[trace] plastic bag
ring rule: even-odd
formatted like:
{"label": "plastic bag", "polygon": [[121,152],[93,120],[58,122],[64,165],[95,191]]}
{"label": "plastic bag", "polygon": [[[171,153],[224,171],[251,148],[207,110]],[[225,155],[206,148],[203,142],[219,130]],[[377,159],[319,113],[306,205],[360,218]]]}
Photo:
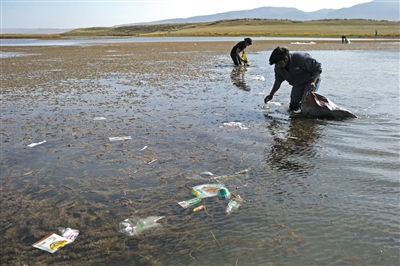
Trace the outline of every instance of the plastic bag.
{"label": "plastic bag", "polygon": [[245,61],[243,62],[247,64],[248,62],[246,53],[243,51],[242,56],[241,56],[243,61]]}
{"label": "plastic bag", "polygon": [[61,235],[71,243],[76,239],[79,234],[79,230],[75,229],[60,227],[58,228]]}
{"label": "plastic bag", "polygon": [[148,218],[142,219],[132,218],[128,218],[119,223],[119,228],[118,232],[122,233],[129,236],[139,235],[141,233],[146,230],[157,227],[161,227],[162,225],[157,223],[157,221],[165,217],[163,216],[149,216]]}

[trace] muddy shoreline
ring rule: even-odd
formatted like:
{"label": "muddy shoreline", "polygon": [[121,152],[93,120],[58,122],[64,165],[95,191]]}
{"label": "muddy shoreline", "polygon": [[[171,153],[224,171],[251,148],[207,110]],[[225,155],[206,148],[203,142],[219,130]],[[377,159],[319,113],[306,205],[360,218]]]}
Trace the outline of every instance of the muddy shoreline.
{"label": "muddy shoreline", "polygon": [[[135,261],[140,265],[162,265],[172,256],[185,256],[190,262],[198,249],[215,245],[213,238],[206,241],[196,239],[202,232],[202,221],[209,216],[189,215],[181,210],[176,202],[189,198],[190,194],[185,185],[196,184],[193,180],[199,172],[212,171],[218,175],[228,175],[244,169],[251,169],[251,162],[258,164],[259,158],[254,159],[255,149],[263,150],[256,137],[248,138],[249,134],[257,135],[257,124],[251,132],[234,128],[225,129],[222,125],[225,117],[236,117],[230,113],[236,108],[230,100],[234,95],[246,93],[233,88],[218,87],[219,83],[231,83],[230,79],[218,74],[219,69],[233,68],[229,53],[235,42],[162,42],[156,43],[115,43],[73,46],[1,47],[2,52],[16,55],[1,59],[2,118],[1,187],[1,256],[3,265],[52,264],[68,265],[82,263],[86,265]],[[254,56],[261,51],[271,51],[277,46],[286,46],[291,50],[374,50],[399,49],[399,41],[352,41],[349,45],[338,42],[294,43],[287,41],[258,41],[246,50],[247,54]],[[132,239],[117,233],[119,222],[130,216],[144,217],[149,215],[164,216],[162,232],[156,231]],[[33,248],[32,244],[51,232],[56,232],[58,226],[67,226],[81,231],[77,241],[52,254]],[[252,181],[240,176],[226,182],[245,197],[262,197],[264,193],[255,180],[251,190],[246,185]],[[206,201],[210,215],[224,209],[225,203]],[[132,136],[131,140],[112,142],[109,137]],[[31,148],[26,145],[44,140],[44,144]],[[94,117],[106,117],[98,122]],[[260,203],[249,201],[253,206]],[[221,98],[212,99],[215,94]],[[269,67],[265,57],[265,67]]]}

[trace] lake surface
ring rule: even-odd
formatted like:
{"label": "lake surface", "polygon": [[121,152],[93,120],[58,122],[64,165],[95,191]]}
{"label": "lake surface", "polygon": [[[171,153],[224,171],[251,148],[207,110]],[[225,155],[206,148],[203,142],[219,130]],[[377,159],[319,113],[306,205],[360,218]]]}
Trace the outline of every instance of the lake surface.
{"label": "lake surface", "polygon": [[[115,38],[94,37],[92,38],[65,38],[52,40],[36,39],[0,39],[0,44],[3,46],[56,46],[83,45],[106,43],[114,43],[137,42],[211,42],[218,41],[222,42],[227,41],[237,42],[240,37],[137,37]],[[338,41],[338,38],[315,38],[303,37],[305,38],[297,37],[251,37],[255,41],[283,41],[292,40],[308,42],[313,41]],[[364,38],[360,41],[370,41],[376,39]],[[386,39],[378,39],[381,40],[388,40]]]}
{"label": "lake surface", "polygon": [[[400,258],[399,194],[400,182],[399,50],[310,51],[312,56],[323,64],[322,82],[318,91],[336,104],[353,112],[358,118],[342,120],[311,119],[290,115],[287,111],[291,87],[285,82],[270,104],[264,105],[263,99],[273,85],[273,69],[267,62],[270,52],[248,53],[250,67],[243,69],[234,68],[226,55],[214,55],[206,70],[197,62],[190,66],[193,72],[202,72],[201,76],[187,76],[185,70],[166,76],[150,72],[142,76],[135,86],[127,85],[130,78],[115,77],[115,73],[109,73],[109,78],[94,80],[91,93],[76,90],[63,94],[46,92],[50,100],[30,100],[28,104],[7,102],[10,92],[2,95],[2,131],[14,131],[7,119],[20,121],[20,129],[12,135],[3,133],[2,154],[2,190],[14,189],[18,192],[22,188],[47,211],[53,206],[66,209],[75,218],[89,214],[91,218],[81,220],[81,232],[76,241],[53,254],[31,248],[23,254],[36,254],[35,261],[72,263],[96,261],[109,265],[385,265],[398,265]],[[227,202],[214,197],[202,200],[207,207],[207,212],[192,213],[192,208],[184,210],[176,202],[193,197],[185,185],[190,186],[221,182],[234,194],[239,194],[247,201],[229,216],[224,215]],[[153,215],[165,217],[161,228],[139,237],[129,237],[117,232],[119,221],[132,215],[142,217]],[[39,225],[27,222],[25,227],[15,231],[14,237],[28,246],[40,239],[28,228]],[[54,212],[55,222],[42,221],[46,225],[75,227],[80,224]],[[22,173],[44,169],[46,175],[34,182]],[[107,137],[132,136],[132,141],[110,142]],[[123,196],[134,203],[129,211],[120,206]],[[214,180],[200,173],[206,171],[227,176]],[[44,136],[48,142],[27,150],[26,144],[42,141]],[[4,221],[0,230],[9,235],[12,225]],[[37,128],[30,141],[25,139],[27,128]],[[155,90],[155,82],[165,83],[168,90]],[[2,253],[10,264],[13,250],[8,249]],[[229,122],[241,122],[246,128],[225,126]],[[107,251],[97,247],[113,238]],[[94,121],[93,116],[106,117],[104,121]],[[233,174],[244,169],[249,171],[245,174]],[[27,220],[36,214],[24,213]],[[87,127],[83,133],[74,129]],[[47,198],[59,200],[48,203]],[[47,189],[49,185],[57,189]]]}

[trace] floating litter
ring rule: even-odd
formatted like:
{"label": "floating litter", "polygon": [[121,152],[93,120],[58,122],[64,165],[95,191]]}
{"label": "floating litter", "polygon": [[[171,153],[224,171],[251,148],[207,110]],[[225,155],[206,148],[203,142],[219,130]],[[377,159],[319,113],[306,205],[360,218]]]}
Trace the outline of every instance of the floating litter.
{"label": "floating litter", "polygon": [[231,128],[236,127],[238,127],[242,129],[248,129],[248,127],[244,126],[243,123],[237,122],[230,122],[228,123],[224,123],[222,124]]}
{"label": "floating litter", "polygon": [[92,119],[96,121],[101,120],[106,120],[106,118],[104,117],[95,117]]}
{"label": "floating litter", "polygon": [[37,143],[32,143],[26,146],[31,147],[32,147],[45,143],[46,142],[44,139],[44,141]]}
{"label": "floating litter", "polygon": [[130,140],[132,139],[131,136],[126,136],[122,137],[109,137],[109,140],[112,141],[126,140]]}

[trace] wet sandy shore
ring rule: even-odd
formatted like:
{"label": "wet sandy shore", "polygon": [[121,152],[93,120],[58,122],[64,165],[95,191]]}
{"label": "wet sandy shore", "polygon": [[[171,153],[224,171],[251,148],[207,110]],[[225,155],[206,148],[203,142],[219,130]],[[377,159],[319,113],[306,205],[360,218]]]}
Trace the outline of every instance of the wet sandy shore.
{"label": "wet sandy shore", "polygon": [[[111,260],[119,256],[133,257],[143,265],[162,265],[154,254],[168,239],[171,252],[186,234],[195,230],[196,218],[176,213],[176,202],[189,196],[184,186],[188,175],[211,169],[221,170],[220,174],[232,173],[249,167],[246,157],[251,155],[256,144],[236,145],[234,136],[225,137],[229,134],[214,125],[223,122],[213,117],[230,111],[225,105],[232,95],[221,96],[221,103],[212,97],[222,93],[216,89],[222,78],[209,72],[217,65],[232,67],[229,51],[235,42],[166,42],[161,43],[124,43],[72,46],[30,47],[1,47],[2,53],[17,55],[1,59],[2,118],[1,149],[1,253],[3,265],[44,264],[58,263],[62,265],[74,264],[86,260],[93,264]],[[354,40],[348,45],[337,42],[296,43],[277,41],[258,41],[246,50],[248,54],[271,50],[278,46],[286,46],[291,50],[365,50],[400,49],[397,41],[372,41]],[[162,214],[168,216],[168,234],[158,238],[156,233],[150,240],[145,237],[123,241],[116,232],[118,222],[130,215],[161,215],[157,201],[174,207],[162,209]],[[79,241],[50,256],[31,247],[33,243],[64,224],[82,231]],[[131,136],[133,141],[111,142],[109,137]],[[27,148],[28,144],[45,140],[48,142],[33,149]],[[180,246],[176,253],[188,255],[192,251]],[[184,230],[177,225],[183,222],[192,226]],[[93,117],[106,117],[106,121],[94,121]],[[137,247],[127,250],[126,246]]]}

